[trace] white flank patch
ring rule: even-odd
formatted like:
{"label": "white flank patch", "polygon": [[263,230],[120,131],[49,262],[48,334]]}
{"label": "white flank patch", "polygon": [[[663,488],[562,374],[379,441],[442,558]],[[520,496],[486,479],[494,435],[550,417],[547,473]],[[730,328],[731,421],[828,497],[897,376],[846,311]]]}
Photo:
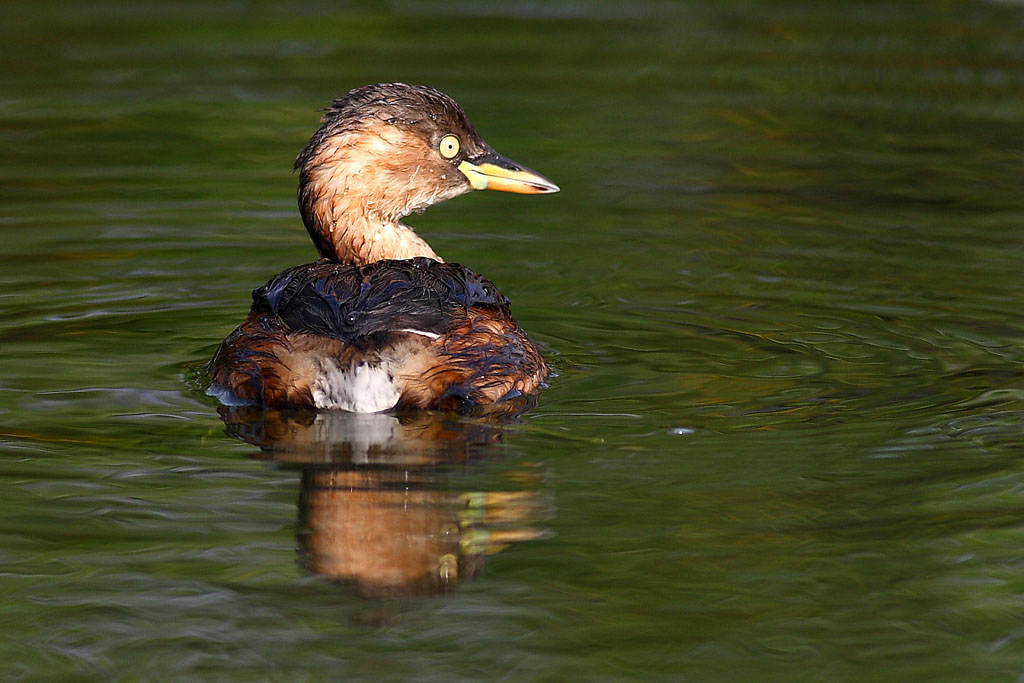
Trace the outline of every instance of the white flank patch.
{"label": "white flank patch", "polygon": [[362,363],[342,369],[329,359],[323,359],[321,363],[321,371],[314,384],[313,396],[316,407],[322,409],[338,409],[361,413],[370,413],[388,410],[396,405],[401,393],[390,372],[390,365],[386,362],[374,365]]}
{"label": "white flank patch", "polygon": [[419,335],[432,339],[436,339],[440,337],[440,335],[436,333],[420,330],[405,328],[397,331]]}

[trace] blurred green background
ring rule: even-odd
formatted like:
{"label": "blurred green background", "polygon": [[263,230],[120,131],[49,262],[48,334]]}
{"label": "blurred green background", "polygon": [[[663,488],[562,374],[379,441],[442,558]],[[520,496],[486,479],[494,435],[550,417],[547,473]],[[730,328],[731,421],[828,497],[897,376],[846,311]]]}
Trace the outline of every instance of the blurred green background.
{"label": "blurred green background", "polygon": [[[14,2],[0,4],[0,584],[0,671],[10,680],[146,680],[1015,680],[1024,674],[1024,436],[1024,191],[1024,7],[1015,2],[383,2]],[[494,149],[552,178],[563,192],[544,198],[475,193],[408,219],[441,255],[487,275],[511,298],[518,321],[542,344],[557,373],[535,410],[507,424],[448,416],[366,418],[219,414],[195,371],[246,313],[250,291],[280,270],[316,257],[295,210],[292,161],[317,124],[317,109],[353,87],[378,81],[429,83],[455,97]],[[435,579],[383,588],[368,551],[417,538]],[[438,585],[449,556],[457,556],[459,577]]]}

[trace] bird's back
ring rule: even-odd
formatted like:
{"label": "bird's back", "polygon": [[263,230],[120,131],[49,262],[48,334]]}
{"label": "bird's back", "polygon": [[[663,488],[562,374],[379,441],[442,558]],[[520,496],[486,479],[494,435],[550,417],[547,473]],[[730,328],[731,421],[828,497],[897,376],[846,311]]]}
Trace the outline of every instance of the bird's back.
{"label": "bird's back", "polygon": [[324,260],[286,270],[255,291],[249,317],[220,347],[209,365],[213,381],[211,392],[230,403],[343,409],[372,413],[396,407],[451,408],[461,404],[490,403],[535,391],[548,372],[539,350],[511,318],[508,301],[489,280],[460,265],[419,258],[404,260],[385,260],[357,267]]}

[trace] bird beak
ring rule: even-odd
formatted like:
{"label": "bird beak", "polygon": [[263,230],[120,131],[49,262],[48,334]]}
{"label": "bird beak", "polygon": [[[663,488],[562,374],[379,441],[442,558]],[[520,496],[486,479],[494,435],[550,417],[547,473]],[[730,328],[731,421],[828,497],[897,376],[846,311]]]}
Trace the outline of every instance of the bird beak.
{"label": "bird beak", "polygon": [[525,194],[540,194],[558,192],[560,188],[549,180],[539,174],[516,163],[494,152],[490,151],[471,160],[466,160],[460,163],[458,168],[467,178],[474,189],[481,190],[494,190]]}

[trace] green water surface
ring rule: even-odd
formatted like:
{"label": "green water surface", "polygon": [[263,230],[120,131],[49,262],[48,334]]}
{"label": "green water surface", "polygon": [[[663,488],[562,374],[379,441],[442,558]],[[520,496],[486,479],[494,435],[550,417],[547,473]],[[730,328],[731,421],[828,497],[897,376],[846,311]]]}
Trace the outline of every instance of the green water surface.
{"label": "green water surface", "polygon": [[[1024,5],[1014,2],[412,2],[16,2],[0,5],[0,670],[5,680],[371,680],[1015,681],[1024,675]],[[517,320],[541,344],[557,372],[535,409],[520,417],[288,415],[222,410],[202,393],[195,370],[246,313],[250,291],[280,270],[316,257],[295,211],[292,160],[316,126],[318,108],[355,85],[393,80],[431,84],[457,98],[490,145],[558,182],[563,192],[539,198],[477,192],[408,219],[441,255],[487,275],[512,299]]]}

